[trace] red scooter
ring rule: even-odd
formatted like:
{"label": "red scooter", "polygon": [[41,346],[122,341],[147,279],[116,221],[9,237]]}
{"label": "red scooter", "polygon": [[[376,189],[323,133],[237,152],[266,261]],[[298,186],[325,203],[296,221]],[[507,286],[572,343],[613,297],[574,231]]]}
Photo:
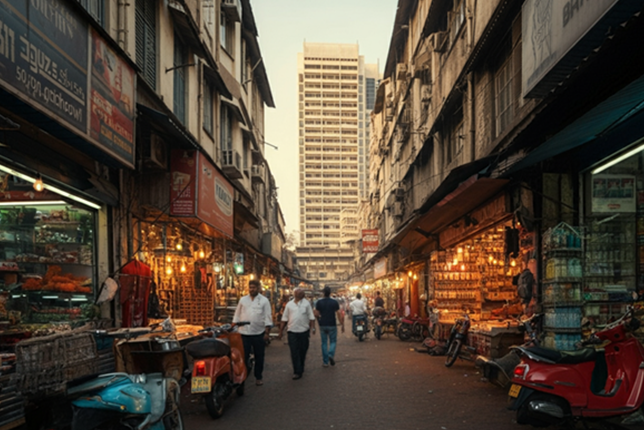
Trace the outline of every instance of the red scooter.
{"label": "red scooter", "polygon": [[567,425],[570,429],[580,421],[587,426],[597,422],[603,428],[627,428],[632,425],[641,427],[644,421],[641,408],[644,403],[644,349],[638,340],[627,333],[627,329],[632,330],[637,329],[640,323],[633,315],[632,306],[625,315],[592,336],[585,344],[600,343],[604,348],[587,347],[576,351],[559,351],[538,347],[516,347],[522,355],[522,361],[515,369],[509,394],[513,402],[509,409],[517,410],[517,423],[530,424],[536,427],[544,427],[550,425]]}
{"label": "red scooter", "polygon": [[248,370],[244,361],[245,354],[241,334],[237,332],[237,327],[249,324],[249,322],[240,322],[216,327],[209,327],[199,332],[207,338],[189,343],[186,347],[186,351],[195,359],[192,373],[191,388],[191,393],[203,395],[208,412],[213,419],[223,416],[225,402],[235,389],[238,396],[244,395],[244,383],[248,374]]}

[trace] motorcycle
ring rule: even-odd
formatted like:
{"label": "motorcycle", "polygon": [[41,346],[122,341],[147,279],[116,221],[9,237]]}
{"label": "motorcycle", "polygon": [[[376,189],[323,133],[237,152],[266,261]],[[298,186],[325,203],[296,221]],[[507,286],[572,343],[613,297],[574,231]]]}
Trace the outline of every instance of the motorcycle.
{"label": "motorcycle", "polygon": [[369,330],[367,316],[363,314],[361,315],[356,315],[353,317],[355,322],[354,327],[353,334],[358,337],[358,341],[362,342]]}
{"label": "motorcycle", "polygon": [[461,351],[466,342],[469,331],[471,325],[471,321],[468,314],[466,312],[462,319],[457,319],[451,329],[446,345],[447,350],[445,364],[446,367],[451,367],[459,356],[466,359],[470,359],[472,354],[476,349],[466,346],[467,355],[464,355]]}
{"label": "motorcycle", "polygon": [[241,334],[237,331],[237,327],[249,324],[249,322],[241,322],[215,327],[210,327],[200,331],[206,338],[188,343],[186,350],[194,360],[191,383],[191,393],[202,395],[209,415],[215,420],[223,415],[225,402],[235,390],[238,396],[244,396],[245,386],[245,381],[248,375],[249,371],[245,362],[245,354]]}
{"label": "motorcycle", "polygon": [[429,318],[421,319],[416,315],[413,317],[402,317],[398,326],[396,333],[397,336],[400,340],[405,341],[409,340],[413,337],[417,338],[422,337],[425,333],[427,336],[429,332],[427,326],[429,322]]}
{"label": "motorcycle", "polygon": [[[164,371],[147,373],[129,373],[121,372],[104,374],[76,385],[70,385],[67,390],[67,397],[73,400],[71,430],[106,430],[110,429],[183,430],[184,426],[179,406],[181,388],[179,379],[186,368],[183,349],[173,335],[161,337],[157,336],[148,338],[145,343],[153,346],[150,351],[138,351],[138,358],[134,351],[129,351],[133,365],[141,370],[153,355],[156,359],[150,364],[150,368],[163,368],[164,356],[173,363],[166,369],[157,369]],[[121,330],[103,335],[129,339],[133,336],[152,333],[154,328]],[[120,354],[126,354],[127,347]]]}
{"label": "motorcycle", "polygon": [[[628,311],[619,319],[596,333],[583,343],[584,349],[573,351],[560,351],[537,347],[517,347],[523,357],[521,363],[515,368],[509,395],[513,402],[509,409],[517,410],[517,423],[543,427],[551,425],[575,425],[579,420],[586,426],[596,421],[604,428],[624,428],[631,425],[638,425],[640,429],[644,421],[642,410],[644,397],[644,346],[627,332],[638,329],[640,322],[633,316],[633,309],[630,305]],[[604,347],[594,348],[587,345],[599,344]]]}
{"label": "motorcycle", "polygon": [[[475,364],[487,380],[503,388],[505,388],[510,385],[514,369],[521,361],[520,355],[516,349],[512,348],[507,354],[500,358],[494,359],[479,355],[475,360]],[[541,346],[536,328],[540,314],[534,314],[529,318],[524,320],[516,319],[519,323],[519,329],[524,332],[528,339],[522,346],[526,347],[531,346]]]}
{"label": "motorcycle", "polygon": [[374,330],[374,335],[376,339],[380,340],[384,331],[386,323],[387,312],[384,308],[380,307],[375,307],[372,312],[373,317],[372,319],[372,323]]}

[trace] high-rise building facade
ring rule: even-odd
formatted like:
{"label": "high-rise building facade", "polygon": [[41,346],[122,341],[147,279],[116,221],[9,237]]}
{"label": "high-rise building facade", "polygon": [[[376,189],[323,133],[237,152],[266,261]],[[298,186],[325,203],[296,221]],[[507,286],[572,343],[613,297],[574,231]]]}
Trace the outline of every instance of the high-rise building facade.
{"label": "high-rise building facade", "polygon": [[303,52],[298,55],[299,155],[300,220],[300,246],[297,251],[298,261],[307,278],[325,285],[344,280],[351,271],[352,253],[346,242],[359,238],[358,221],[358,209],[360,200],[366,198],[368,178],[369,115],[375,100],[375,93],[380,77],[377,65],[365,64],[357,44],[338,44],[304,43]]}

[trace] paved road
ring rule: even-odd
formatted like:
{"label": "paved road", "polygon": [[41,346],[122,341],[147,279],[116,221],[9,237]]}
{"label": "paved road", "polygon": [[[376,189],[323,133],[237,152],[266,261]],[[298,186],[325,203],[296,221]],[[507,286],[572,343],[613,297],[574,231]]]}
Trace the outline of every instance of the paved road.
{"label": "paved road", "polygon": [[322,368],[319,335],[313,336],[307,359],[306,369],[302,379],[293,381],[288,346],[276,340],[268,347],[263,386],[256,387],[252,375],[247,382],[246,394],[242,397],[232,396],[226,404],[225,416],[215,421],[210,419],[201,400],[188,396],[181,399],[187,430],[216,429],[321,429],[382,429],[511,430],[528,429],[515,423],[513,412],[506,410],[507,392],[482,380],[472,363],[459,360],[449,370],[443,366],[444,357],[433,357],[410,350],[416,343],[402,342],[391,334],[379,341],[371,337],[361,343],[348,332],[339,336],[336,367]]}

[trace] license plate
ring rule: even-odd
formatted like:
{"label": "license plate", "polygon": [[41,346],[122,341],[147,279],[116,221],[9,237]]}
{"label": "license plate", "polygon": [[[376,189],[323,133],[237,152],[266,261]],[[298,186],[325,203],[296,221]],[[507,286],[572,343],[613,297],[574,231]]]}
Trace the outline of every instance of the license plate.
{"label": "license plate", "polygon": [[363,331],[364,329],[364,327],[360,325],[359,325],[356,327],[357,331]]}
{"label": "license plate", "polygon": [[513,398],[517,398],[519,395],[521,388],[521,386],[513,383],[509,391],[509,396]]}
{"label": "license plate", "polygon": [[191,393],[207,393],[211,391],[211,377],[193,377],[191,384]]}

